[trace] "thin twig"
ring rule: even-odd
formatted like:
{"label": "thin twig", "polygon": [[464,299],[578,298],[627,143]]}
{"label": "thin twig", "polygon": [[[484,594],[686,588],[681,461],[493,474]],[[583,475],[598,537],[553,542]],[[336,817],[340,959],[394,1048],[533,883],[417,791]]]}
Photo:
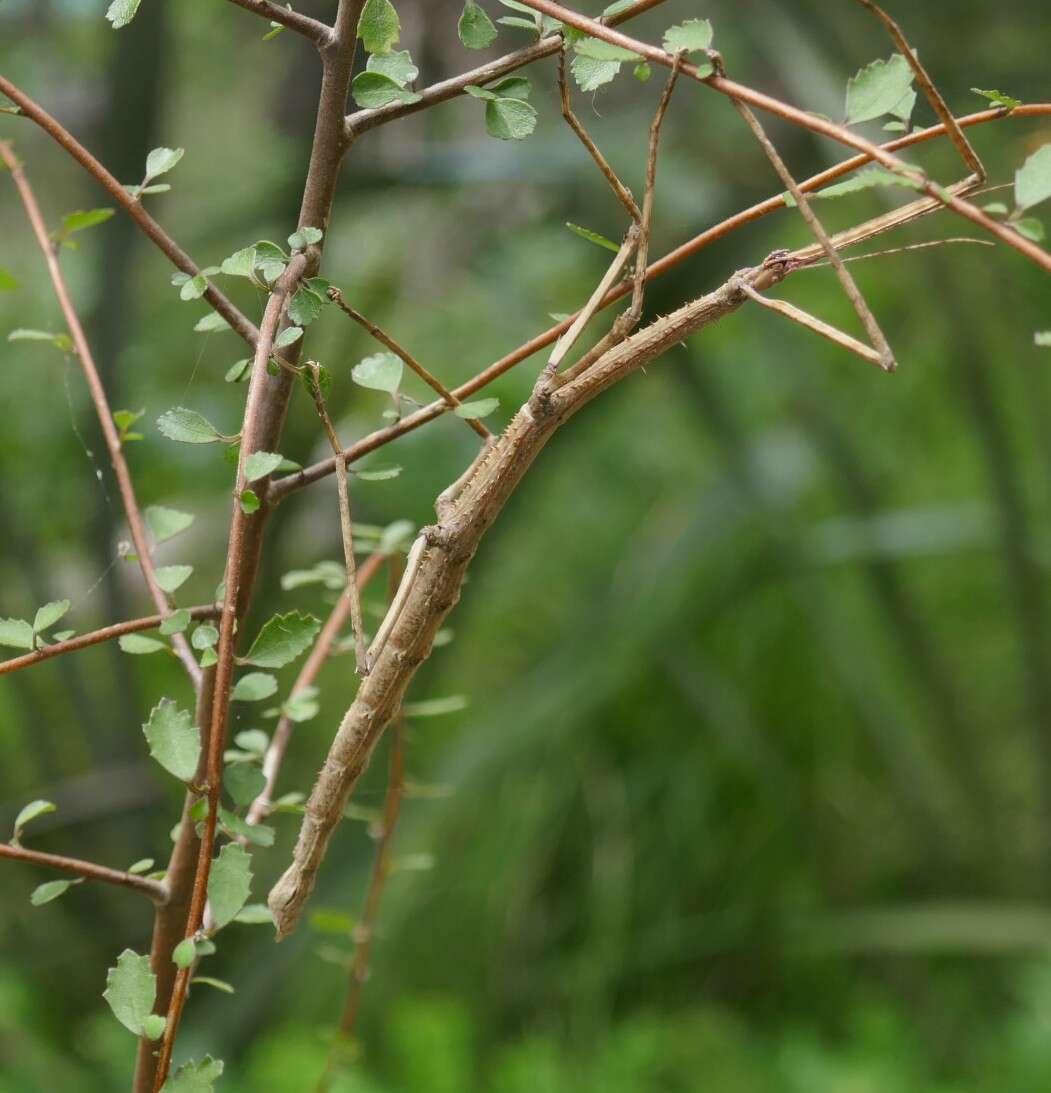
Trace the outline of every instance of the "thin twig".
{"label": "thin twig", "polygon": [[[16,671],[55,657],[118,638],[125,635],[158,628],[164,620],[163,615],[152,615],[115,624],[48,645],[43,646],[31,652],[0,662],[0,675]],[[221,610],[219,606],[213,604],[192,607],[187,609],[192,619],[199,620],[217,617]]]}
{"label": "thin twig", "polygon": [[[364,328],[378,341],[389,349],[406,364],[453,410],[462,402],[410,353],[377,325],[348,304],[339,288],[332,286],[328,291],[329,297],[345,314]],[[482,422],[474,418],[467,418],[467,424],[484,440],[491,438],[492,433]]]}
{"label": "thin twig", "polygon": [[[83,371],[117,481],[131,536],[138,555],[138,560],[149,594],[162,618],[166,619],[173,613],[168,596],[158,584],[143,520],[121,442],[101,379],[84,332],[72,303],[58,259],[57,249],[50,238],[34,193],[19,162],[6,142],[0,140],[0,158],[10,171],[26,211],[27,217],[46,262],[50,278]],[[176,633],[172,639],[173,647],[195,688],[200,686],[201,670],[184,636]]]}
{"label": "thin twig", "polygon": [[23,861],[53,869],[90,880],[95,880],[134,890],[146,896],[157,904],[163,904],[168,896],[166,885],[161,881],[114,869],[83,860],[33,850],[0,842],[0,858]]}
{"label": "thin twig", "polygon": [[[653,262],[646,271],[647,282],[662,275],[709,246],[745,226],[787,206],[784,194],[777,194],[732,215],[700,233]],[[453,393],[462,399],[472,396],[516,366],[549,346],[570,327],[574,315],[538,334],[455,389]],[[432,421],[447,409],[443,400],[423,407],[390,426],[374,431],[345,450],[345,458],[351,463]],[[272,505],[276,505],[288,495],[334,472],[334,461],[328,458],[287,476],[272,485],[269,498]],[[1014,118],[1051,117],[1051,103],[1023,104],[1009,112],[999,109],[985,110],[957,119],[963,128]],[[800,189],[808,193],[818,190],[870,162],[872,157],[862,153],[844,160],[800,183]],[[891,151],[914,146],[946,135],[945,125],[938,124],[889,141],[883,147]],[[601,307],[608,307],[633,290],[631,284],[623,283],[610,290]],[[926,211],[942,206],[942,202],[931,202]]]}
{"label": "thin twig", "polygon": [[352,1038],[360,1005],[363,988],[368,978],[372,944],[385,883],[390,871],[391,848],[404,793],[405,776],[404,716],[397,716],[392,723],[388,781],[381,822],[374,834],[378,839],[363,910],[354,932],[356,946],[349,978],[347,994],[341,1016],[337,1042],[333,1045],[325,1068],[317,1087],[317,1093],[328,1093],[338,1066],[340,1049]]}
{"label": "thin twig", "polygon": [[898,25],[881,7],[871,0],[857,0],[866,8],[874,14],[886,27],[892,39],[912,69],[918,84],[938,117],[945,126],[951,140],[979,184],[987,178],[984,166],[954,117],[951,111]]}
{"label": "thin twig", "polygon": [[316,362],[311,361],[306,363],[311,375],[310,391],[325,433],[334,455],[340,516],[341,535],[345,559],[346,573],[345,593],[350,601],[350,612],[354,636],[357,674],[363,676],[369,672],[369,662],[367,657],[359,586],[356,573],[352,520],[346,465],[342,446],[327,409],[321,388],[320,367]]}
{"label": "thin twig", "polygon": [[[852,274],[846,267],[832,240],[801,189],[753,112],[741,102],[732,100],[734,106],[751,130],[780,178],[794,198],[800,213],[818,242],[864,328],[877,355],[879,365],[886,371],[894,371],[896,366],[895,358],[883,332],[863,296]],[[850,346],[855,340],[844,334],[838,344]],[[803,323],[815,330],[828,324]],[[865,360],[871,359],[867,354],[861,353]],[[783,310],[782,314],[792,314]]]}
{"label": "thin twig", "polygon": [[[21,112],[49,135],[99,182],[145,234],[168,258],[176,268],[192,277],[200,275],[200,269],[144,208],[140,201],[133,197],[106,168],[55,119],[10,81],[0,74],[0,91],[18,105]],[[259,331],[210,280],[203,297],[249,345],[255,345]]]}
{"label": "thin twig", "polygon": [[[421,90],[419,100],[411,103],[395,102],[382,107],[359,110],[345,118],[347,139],[352,140],[362,133],[394,120],[426,109],[464,94],[466,86],[483,85],[540,59],[558,53],[564,44],[561,32],[544,37],[536,43]],[[604,23],[611,26],[621,24],[661,4],[665,0],[641,0],[618,14],[601,18]]]}
{"label": "thin twig", "polygon": [[[313,685],[329,656],[349,613],[352,601],[348,590],[344,588],[332,609],[290,691],[290,699]],[[255,825],[263,821],[269,813],[277,780],[296,723],[284,714],[279,720],[263,760],[262,771],[266,779],[266,784],[249,808],[245,818],[248,824]],[[357,570],[357,586],[359,591],[365,589],[388,556],[377,552],[370,555]]]}
{"label": "thin twig", "polygon": [[273,22],[296,32],[319,45],[326,43],[331,35],[331,28],[325,24],[308,16],[267,0],[229,0],[234,4]]}

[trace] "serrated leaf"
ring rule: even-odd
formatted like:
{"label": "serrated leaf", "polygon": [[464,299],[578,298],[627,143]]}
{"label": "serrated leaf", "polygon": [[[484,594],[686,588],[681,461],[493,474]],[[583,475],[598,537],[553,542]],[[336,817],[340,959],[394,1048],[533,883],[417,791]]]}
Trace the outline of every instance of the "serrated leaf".
{"label": "serrated leaf", "polygon": [[185,150],[181,148],[174,149],[163,147],[159,147],[150,151],[147,157],[145,169],[145,179],[146,183],[159,176],[166,173],[176,166],[183,156]]}
{"label": "serrated leaf", "polygon": [[247,481],[252,482],[271,474],[283,463],[284,457],[278,453],[274,453],[263,451],[257,451],[248,456],[245,463],[245,474]]}
{"label": "serrated leaf", "polygon": [[491,44],[497,36],[497,31],[490,18],[483,8],[473,0],[466,0],[462,13],[458,22],[458,33],[461,41],[465,47],[476,50],[485,48]]}
{"label": "serrated leaf", "polygon": [[535,129],[537,121],[537,111],[528,103],[514,98],[499,98],[486,102],[485,119],[487,132],[495,138],[505,140],[521,140],[529,136]]}
{"label": "serrated leaf", "polygon": [[1051,142],[1044,145],[1027,158],[1023,166],[1016,171],[1014,185],[1015,201],[1018,209],[1027,210],[1051,197]]}
{"label": "serrated leaf", "polygon": [[319,317],[324,307],[324,300],[316,293],[307,287],[303,286],[297,290],[289,304],[288,315],[290,321],[302,327],[307,326]]}
{"label": "serrated leaf", "polygon": [[900,54],[894,54],[887,60],[877,60],[862,69],[848,81],[846,96],[846,124],[854,124],[870,120],[891,112],[907,93],[911,86],[913,74],[906,59]]}
{"label": "serrated leaf", "polygon": [[159,544],[174,537],[191,526],[195,518],[193,514],[187,513],[161,506],[148,506],[144,513],[146,523],[155,542]]}
{"label": "serrated leaf", "polygon": [[0,645],[19,649],[30,650],[34,649],[34,633],[32,625],[26,620],[10,618],[0,618]]}
{"label": "serrated leaf", "polygon": [[183,608],[173,612],[165,619],[161,623],[159,629],[160,634],[167,636],[184,632],[187,628],[191,620],[191,615],[189,609]]}
{"label": "serrated leaf", "polygon": [[470,704],[466,695],[454,695],[448,697],[405,703],[402,711],[406,717],[412,717],[419,718],[445,715],[463,710]]}
{"label": "serrated leaf", "polygon": [[169,647],[163,642],[135,633],[120,636],[118,640],[118,645],[123,652],[134,655],[146,655],[165,650]]}
{"label": "serrated leaf", "polygon": [[188,967],[193,963],[196,958],[196,942],[191,936],[190,938],[185,938],[176,945],[172,951],[172,961],[179,969]]}
{"label": "serrated leaf", "polygon": [[175,592],[193,573],[193,566],[187,565],[172,565],[159,567],[155,571],[155,575],[158,586],[165,592],[170,594]]}
{"label": "serrated leaf", "polygon": [[37,633],[41,633],[47,630],[65,616],[70,607],[70,600],[64,600],[49,602],[37,610],[33,624],[33,630]]}
{"label": "serrated leaf", "polygon": [[243,806],[250,805],[266,786],[266,778],[258,766],[252,763],[233,763],[225,768],[223,779],[224,786],[236,805]]}
{"label": "serrated leaf", "polygon": [[376,54],[388,54],[400,38],[400,20],[390,0],[366,0],[359,21],[357,35],[362,41],[366,52]]}
{"label": "serrated leaf", "polygon": [[113,29],[119,29],[129,24],[137,12],[141,0],[113,0],[106,12],[106,18],[111,24]]}
{"label": "serrated leaf", "polygon": [[973,87],[970,90],[974,93],[986,99],[994,106],[1010,109],[1014,109],[1023,105],[1022,101],[998,90],[985,90]]}
{"label": "serrated leaf", "polygon": [[207,1055],[201,1062],[190,1061],[182,1065],[162,1086],[161,1093],[214,1093],[214,1084],[222,1074],[224,1066],[222,1060],[214,1060]]}
{"label": "serrated leaf", "polygon": [[220,266],[220,272],[226,275],[252,278],[257,262],[257,250],[254,245],[238,250],[223,260]]}
{"label": "serrated leaf", "polygon": [[14,824],[11,843],[18,844],[24,828],[33,820],[42,815],[56,811],[57,807],[53,802],[42,799],[37,799],[24,806],[17,815]]}
{"label": "serrated leaf", "polygon": [[455,408],[454,413],[458,416],[465,419],[478,419],[489,415],[499,407],[500,399],[492,397],[465,403],[462,403]]}
{"label": "serrated leaf", "polygon": [[60,897],[73,885],[82,882],[79,880],[56,880],[43,883],[34,889],[30,896],[30,903],[34,906],[40,906]]}
{"label": "serrated leaf", "polygon": [[619,252],[619,246],[611,240],[604,236],[587,228],[574,224],[570,222],[566,222],[566,227],[575,234],[588,241],[615,253]]}
{"label": "serrated leaf", "polygon": [[663,48],[670,53],[685,51],[690,52],[707,50],[711,45],[713,37],[713,29],[709,20],[701,19],[690,19],[679,25],[668,28],[663,37]]}
{"label": "serrated leaf", "polygon": [[259,701],[272,696],[277,690],[277,682],[274,676],[267,673],[253,672],[245,675],[239,679],[232,693],[232,701]]}
{"label": "serrated leaf", "polygon": [[899,120],[903,123],[907,123],[910,119],[917,100],[917,93],[915,89],[910,87],[909,89],[898,103],[887,112]]}
{"label": "serrated leaf", "polygon": [[289,664],[309,648],[320,628],[320,621],[312,616],[293,611],[283,615],[276,615],[266,622],[243,661],[254,666],[277,669]]}
{"label": "serrated leaf", "polygon": [[166,770],[181,781],[188,782],[195,776],[201,753],[201,735],[189,712],[181,709],[174,700],[163,698],[154,708],[143,728],[150,750],[151,756]]}
{"label": "serrated leaf", "polygon": [[388,77],[396,82],[400,87],[404,87],[418,78],[419,70],[412,60],[408,50],[390,52],[386,54],[374,54],[369,56],[366,65],[366,71],[379,73]]}
{"label": "serrated leaf", "polygon": [[215,925],[220,928],[231,922],[245,904],[249,896],[252,876],[250,865],[251,859],[247,852],[237,843],[227,843],[221,850],[218,856],[213,862],[208,884],[208,900]]}
{"label": "serrated leaf", "polygon": [[412,103],[420,101],[420,95],[404,87],[392,77],[377,71],[367,71],[356,74],[352,82],[351,89],[352,95],[357,105],[365,109],[375,109],[396,102]]}
{"label": "serrated leaf", "polygon": [[183,443],[204,444],[222,441],[223,437],[207,419],[195,411],[182,407],[176,407],[163,413],[157,420],[157,426],[160,432],[169,439]]}
{"label": "serrated leaf", "polygon": [[394,394],[398,389],[402,378],[403,362],[391,352],[381,352],[366,357],[353,367],[351,375],[354,382],[361,386]]}
{"label": "serrated leaf", "polygon": [[583,55],[575,55],[571,63],[571,72],[579,87],[583,91],[593,91],[610,82],[616,77],[620,70],[621,62],[597,60]]}
{"label": "serrated leaf", "polygon": [[135,1035],[142,1035],[145,1021],[151,1014],[156,996],[156,978],[150,970],[149,956],[140,955],[129,949],[125,949],[118,958],[116,967],[109,969],[107,976],[107,987],[103,995],[117,1019]]}
{"label": "serrated leaf", "polygon": [[284,348],[296,342],[302,336],[303,332],[302,328],[293,325],[286,328],[280,332],[274,341],[273,346],[276,349]]}

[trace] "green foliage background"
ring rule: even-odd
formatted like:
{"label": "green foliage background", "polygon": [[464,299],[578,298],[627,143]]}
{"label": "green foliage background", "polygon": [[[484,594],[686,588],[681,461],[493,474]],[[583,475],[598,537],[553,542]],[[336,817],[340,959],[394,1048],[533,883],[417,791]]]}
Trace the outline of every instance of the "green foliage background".
{"label": "green foliage background", "polygon": [[[772,315],[747,308],[604,397],[552,443],[485,543],[451,624],[456,636],[420,673],[412,698],[470,694],[467,710],[409,725],[411,778],[451,792],[407,801],[395,852],[411,866],[391,878],[360,1024],[360,1055],[342,1089],[359,1093],[651,1093],[658,1090],[1017,1093],[1046,1089],[1051,1059],[1051,631],[1047,617],[1050,359],[1031,334],[1051,325],[1048,278],[1012,252],[960,245],[859,263],[854,269],[900,356],[900,373],[889,378]],[[604,253],[564,229],[566,219],[619,239],[624,215],[559,117],[553,61],[532,69],[539,127],[522,145],[487,138],[482,103],[466,98],[362,137],[345,165],[322,272],[450,384],[471,375],[583,301],[603,268]],[[317,91],[311,47],[227,4],[144,1],[137,21],[117,34],[102,20],[104,0],[8,0],[0,9],[0,69],[60,117],[126,182],[137,182],[149,147],[186,147],[168,195],[149,198],[154,213],[201,265],[294,228]],[[63,262],[117,408],[145,409],[145,440],[129,450],[142,500],[194,511],[194,529],[161,549],[161,560],[197,567],[179,602],[207,601],[222,573],[231,470],[216,447],[174,446],[151,425],[171,405],[192,406],[228,434],[236,431],[244,389],[221,379],[243,350],[232,334],[192,334],[202,304],[180,302],[164,261],[120,215],[89,232]],[[0,812],[11,817],[33,796],[60,804],[34,824],[31,845],[119,865],[166,854],[178,789],[149,759],[139,725],[162,694],[187,698],[175,661],[97,648],[0,681]],[[46,600],[69,597],[78,630],[149,610],[136,568],[118,559],[120,507],[76,364],[35,343],[3,344],[1,615],[25,615]],[[39,909],[27,897],[44,875],[7,863],[0,912],[0,1091],[126,1088],[134,1045],[101,1002],[106,970],[123,947],[148,950],[149,911],[136,896],[85,884]],[[349,821],[326,863],[312,909],[330,912],[275,949],[265,927],[231,926],[206,970],[235,984],[237,995],[195,990],[179,1052],[226,1059],[225,1091],[311,1090],[344,996],[349,937],[330,930],[359,907],[371,852],[365,825]],[[846,77],[892,48],[861,7],[810,0],[684,7],[674,1],[631,25],[649,41],[683,17],[711,17],[731,75],[839,119]],[[781,187],[727,103],[694,85],[678,89],[660,165],[653,254]],[[970,86],[999,87],[1026,101],[1050,100],[1044,0],[1008,0],[994,9],[937,0],[893,7],[958,114],[983,108]],[[366,522],[429,521],[431,499],[470,459],[474,439],[450,417],[380,453],[406,467],[400,479],[356,485],[356,514]],[[257,624],[275,610],[327,610],[317,587],[282,594],[280,573],[340,555],[332,480],[285,503],[272,523]],[[774,249],[808,241],[798,215],[782,211],[700,254],[651,286],[649,313],[664,313]],[[0,178],[0,263],[20,276],[20,290],[0,295],[0,333],[21,325],[59,331],[61,319],[12,187]],[[662,80],[639,85],[626,73],[578,111],[631,186],[641,189],[646,129]],[[329,312],[311,331],[311,351],[330,369],[342,436],[353,439],[378,426],[384,400],[350,384],[350,368],[374,346]],[[398,5],[425,85],[526,40],[507,28],[485,55],[462,49],[456,6]],[[52,221],[106,197],[28,122],[2,116]],[[324,670],[321,717],[299,728],[281,788],[306,790],[355,683],[345,656]],[[1008,120],[972,132],[998,183],[1051,136],[1051,122]],[[854,318],[827,270],[793,277],[784,295],[851,330]],[[770,129],[800,177],[841,158],[834,147],[774,123]],[[303,463],[325,452],[309,399],[295,398],[282,451]],[[833,228],[881,211],[900,196],[876,190],[821,207]],[[275,849],[256,854],[257,899],[285,864],[296,824],[283,816]],[[498,423],[528,392],[538,359],[500,380]],[[942,213],[888,240],[887,246],[968,233]],[[941,180],[960,173],[947,145],[916,155]],[[375,807],[384,793],[382,754],[356,801]],[[243,712],[234,730],[262,724]]]}

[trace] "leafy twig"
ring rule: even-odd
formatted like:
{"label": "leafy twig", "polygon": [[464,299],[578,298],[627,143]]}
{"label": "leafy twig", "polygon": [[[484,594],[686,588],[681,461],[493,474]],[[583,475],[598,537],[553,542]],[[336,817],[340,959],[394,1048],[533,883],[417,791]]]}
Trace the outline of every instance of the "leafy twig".
{"label": "leafy twig", "polygon": [[331,34],[331,28],[326,24],[282,5],[266,0],[229,0],[234,4],[302,35],[319,46],[325,43]]}
{"label": "leafy twig", "polygon": [[155,903],[160,904],[167,900],[167,886],[161,881],[114,869],[79,859],[29,849],[0,842],[0,858],[23,861],[53,869],[90,880],[95,880],[131,889],[145,895]]}

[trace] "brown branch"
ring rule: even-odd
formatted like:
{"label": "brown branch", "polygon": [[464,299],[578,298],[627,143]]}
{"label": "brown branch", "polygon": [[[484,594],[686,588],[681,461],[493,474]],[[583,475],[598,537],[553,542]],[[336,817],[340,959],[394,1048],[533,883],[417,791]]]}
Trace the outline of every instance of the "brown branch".
{"label": "brown branch", "polygon": [[400,716],[393,720],[387,788],[374,859],[363,910],[354,932],[355,948],[346,997],[341,1016],[337,1040],[332,1046],[326,1067],[317,1087],[317,1093],[328,1093],[339,1064],[338,1056],[341,1048],[352,1038],[364,986],[368,978],[372,944],[385,883],[390,871],[390,857],[394,834],[404,793],[405,735],[404,718]]}
{"label": "brown branch", "polygon": [[[702,250],[748,224],[786,207],[785,195],[779,194],[757,203],[717,223],[663,256],[646,268],[647,281],[662,275]],[[576,316],[571,316],[542,332],[453,390],[453,394],[462,399],[469,397],[536,353],[553,344],[569,327]],[[344,451],[345,458],[351,463],[437,418],[447,409],[445,402],[433,402],[391,425],[371,433]],[[328,459],[311,465],[299,472],[282,477],[271,489],[268,499],[275,505],[292,493],[334,472],[334,460]],[[999,109],[986,110],[957,119],[962,128],[1013,118],[1051,116],[1051,103],[1024,104],[1009,112]],[[799,183],[802,192],[812,193],[872,161],[867,154],[858,154]],[[889,151],[909,147],[946,135],[946,126],[939,124],[887,142],[883,147]],[[612,289],[601,304],[604,309],[631,292],[631,285],[624,283]]]}
{"label": "brown branch", "polygon": [[103,866],[79,859],[37,851],[0,842],[0,858],[23,861],[60,871],[90,880],[95,880],[127,888],[144,895],[157,904],[164,904],[168,894],[166,885],[160,881]]}
{"label": "brown branch", "polygon": [[345,594],[349,601],[355,648],[357,674],[363,676],[368,673],[369,665],[366,649],[359,585],[357,579],[353,537],[353,528],[346,465],[341,444],[327,409],[321,388],[320,367],[312,361],[307,364],[311,374],[310,391],[325,433],[334,454],[340,521],[341,537],[344,553],[346,573]]}
{"label": "brown branch", "polygon": [[267,0],[229,0],[234,4],[302,35],[320,46],[329,40],[331,33],[331,27],[313,18]]}
{"label": "brown branch", "polygon": [[[720,75],[704,75],[695,65],[681,65],[684,74],[734,100],[740,101],[859,151],[916,184],[917,188],[940,201],[959,215],[980,226],[1047,271],[1051,273],[1051,254],[1022,236],[1012,228],[993,219],[973,205],[951,194],[909,164],[897,158],[884,149],[847,129]],[[549,0],[523,0],[529,7],[559,19],[593,36],[636,53],[654,62],[670,68],[675,64],[675,55],[637,40]]]}
{"label": "brown branch", "polygon": [[[158,628],[164,620],[163,615],[152,615],[115,624],[45,646],[31,652],[0,662],[0,675],[16,671],[63,654],[72,652],[130,634]],[[217,617],[221,609],[215,605],[200,605],[188,609],[191,618],[197,620]]]}
{"label": "brown branch", "polygon": [[[333,647],[349,615],[351,600],[348,590],[344,589],[334,605],[290,691],[290,697],[294,697],[315,682]],[[260,823],[269,813],[275,787],[295,724],[291,719],[283,715],[278,722],[261,767],[267,783],[248,809],[245,821],[252,826]],[[372,553],[357,570],[357,588],[362,591],[373,578],[387,557],[383,553]]]}
{"label": "brown branch", "polygon": [[[167,595],[158,584],[142,517],[122,445],[102,383],[84,332],[70,298],[58,260],[57,249],[50,239],[38,203],[21,166],[6,142],[0,141],[0,158],[9,170],[17,188],[34,234],[45,259],[52,284],[81,365],[116,477],[131,536],[137,552],[139,565],[152,600],[161,616],[166,619],[172,612]],[[201,670],[184,636],[176,633],[172,639],[173,648],[195,687],[200,686]]]}
{"label": "brown branch", "polygon": [[[200,274],[200,269],[143,207],[140,201],[132,197],[113,175],[56,120],[26,94],[0,74],[0,91],[18,105],[22,113],[40,127],[93,176],[128,214],[149,239],[160,249],[176,268],[192,277]],[[258,335],[257,329],[210,280],[203,297],[249,345],[254,345]]]}
{"label": "brown branch", "polygon": [[[525,47],[452,78],[442,81],[422,90],[418,101],[411,103],[395,102],[379,108],[362,109],[348,116],[345,120],[347,139],[352,140],[362,133],[407,115],[416,113],[465,93],[464,88],[469,85],[482,85],[559,51],[564,43],[560,32],[543,38],[533,45]],[[603,23],[613,26],[623,23],[664,2],[664,0],[641,0],[617,15],[602,18]]]}
{"label": "brown branch", "polygon": [[[358,311],[346,303],[341,291],[335,285],[329,289],[328,296],[343,312],[369,332],[378,341],[389,349],[414,371],[450,408],[454,409],[461,404],[460,400],[404,348],[378,326]],[[484,440],[488,440],[492,435],[489,429],[478,419],[465,419],[469,427]]]}
{"label": "brown branch", "polygon": [[946,128],[949,136],[964,162],[972,172],[976,182],[981,183],[986,179],[986,171],[973,147],[964,134],[945,101],[896,22],[878,5],[871,0],[858,0],[863,6],[874,14],[885,26],[894,42],[912,69],[917,82],[934,111]]}

